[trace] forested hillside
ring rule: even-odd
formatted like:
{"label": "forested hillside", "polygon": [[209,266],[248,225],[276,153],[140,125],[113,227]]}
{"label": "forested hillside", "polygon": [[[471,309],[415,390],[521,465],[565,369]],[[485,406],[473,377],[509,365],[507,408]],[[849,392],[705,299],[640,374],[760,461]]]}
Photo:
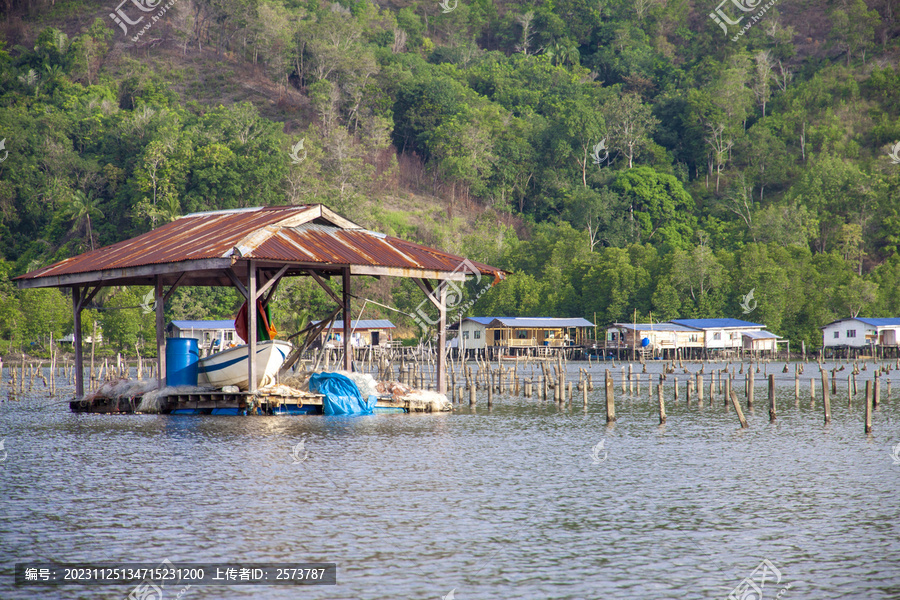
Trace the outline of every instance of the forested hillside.
{"label": "forested hillside", "polygon": [[[342,0],[139,0],[98,2],[4,0],[0,14],[0,239],[0,352],[72,331],[67,301],[56,291],[18,293],[8,277],[131,236],[190,212],[223,208],[322,202],[364,226],[442,248],[513,271],[507,280],[482,294],[467,315],[583,316],[602,324],[618,320],[732,316],[760,322],[799,345],[819,346],[821,325],[847,315],[900,316],[900,93],[898,0],[770,2],[695,0],[396,1]],[[139,305],[145,289],[107,290],[93,315],[114,347],[131,349],[152,332],[152,319],[138,310],[105,310]],[[168,318],[226,318],[235,312],[238,297],[229,290],[180,290],[167,307]],[[280,290],[276,317],[286,331],[328,310],[325,295],[300,281]],[[423,296],[406,281],[363,282],[359,294],[410,312]],[[409,326],[410,319],[370,306],[363,318],[385,316]],[[745,316],[739,302],[752,289],[758,306]]]}

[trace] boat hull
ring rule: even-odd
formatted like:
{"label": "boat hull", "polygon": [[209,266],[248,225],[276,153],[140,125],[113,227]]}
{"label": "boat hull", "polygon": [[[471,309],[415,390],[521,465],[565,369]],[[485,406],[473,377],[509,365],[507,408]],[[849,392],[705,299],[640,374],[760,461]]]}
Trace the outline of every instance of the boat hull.
{"label": "boat hull", "polygon": [[[236,386],[243,391],[249,388],[247,345],[242,345],[207,357],[199,361],[199,369],[198,384],[219,388],[226,386]],[[275,383],[277,372],[292,349],[292,345],[287,342],[276,340],[261,342],[257,343],[256,361],[257,389]]]}

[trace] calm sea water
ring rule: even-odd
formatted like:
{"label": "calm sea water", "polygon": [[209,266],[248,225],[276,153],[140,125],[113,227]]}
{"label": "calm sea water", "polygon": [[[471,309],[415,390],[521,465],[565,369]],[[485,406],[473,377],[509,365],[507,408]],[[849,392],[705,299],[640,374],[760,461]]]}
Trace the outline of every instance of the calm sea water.
{"label": "calm sea water", "polygon": [[[463,405],[450,414],[381,415],[361,417],[78,416],[40,392],[0,405],[0,558],[0,598],[122,599],[134,586],[15,587],[12,565],[28,561],[206,562],[336,562],[338,585],[300,588],[193,586],[181,598],[438,599],[726,598],[737,587],[753,592],[746,580],[765,558],[775,567],[762,587],[763,598],[900,598],[900,463],[891,456],[900,440],[900,376],[874,415],[874,433],[865,435],[862,393],[848,407],[845,371],[832,402],[833,422],[824,427],[820,399],[811,406],[808,380],[818,372],[808,364],[798,405],[793,398],[793,374],[778,374],[778,419],[770,424],[764,384],[758,380],[754,410],[746,409],[742,384],[737,387],[751,427],[740,431],[734,411],[708,399],[703,407],[672,399],[671,374],[666,388],[668,423],[659,427],[656,399],[648,399],[645,374],[640,395],[623,394],[616,384],[618,422],[607,427],[600,384],[584,411],[579,393],[572,407],[498,394],[490,411],[482,391],[476,409]],[[595,384],[602,379],[595,363]]]}

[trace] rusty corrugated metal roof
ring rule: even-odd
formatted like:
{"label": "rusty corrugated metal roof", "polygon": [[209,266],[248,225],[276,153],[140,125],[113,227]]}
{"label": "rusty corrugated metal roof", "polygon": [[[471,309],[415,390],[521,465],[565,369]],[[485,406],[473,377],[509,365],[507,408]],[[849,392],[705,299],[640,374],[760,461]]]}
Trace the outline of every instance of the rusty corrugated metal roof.
{"label": "rusty corrugated metal roof", "polygon": [[452,272],[465,265],[464,270],[503,277],[503,270],[430,248],[364,229],[334,213],[320,204],[305,206],[265,207],[190,214],[137,237],[70,258],[21,276],[16,280],[33,280],[91,273],[106,273],[126,270],[168,263],[186,263],[208,259],[227,259],[230,263],[242,259],[341,266],[376,267]]}

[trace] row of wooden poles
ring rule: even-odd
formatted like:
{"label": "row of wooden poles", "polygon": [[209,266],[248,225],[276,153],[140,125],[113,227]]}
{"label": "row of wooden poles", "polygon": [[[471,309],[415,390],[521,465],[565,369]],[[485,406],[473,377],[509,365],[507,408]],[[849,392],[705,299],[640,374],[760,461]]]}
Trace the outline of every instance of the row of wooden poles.
{"label": "row of wooden poles", "polygon": [[[5,381],[2,376],[4,361],[0,356],[0,395],[6,385],[7,399],[14,402],[21,395],[32,392],[36,379],[41,380],[50,397],[54,397],[57,392],[57,380],[62,379],[68,385],[74,385],[75,366],[67,359],[59,363],[57,353],[51,352],[51,357],[48,363],[50,378],[44,373],[44,361],[26,361],[24,354],[19,365],[7,365],[9,379]],[[119,354],[113,362],[108,358],[89,367],[86,374],[89,390],[94,390],[104,382],[130,377],[131,363]],[[147,376],[152,379],[157,366],[154,360],[145,366],[140,355],[137,360],[136,371],[137,379],[142,380],[146,371]]]}
{"label": "row of wooden poles", "polygon": [[[584,407],[588,407],[588,392],[594,390],[593,376],[584,369],[579,369],[577,382],[566,379],[566,370],[556,366],[552,374],[546,364],[542,366],[544,374],[535,381],[529,377],[520,379],[513,368],[483,369],[479,366],[475,373],[467,364],[459,375],[465,378],[465,385],[456,385],[456,371],[451,371],[450,400],[462,404],[467,390],[470,407],[476,405],[476,390],[486,388],[488,407],[493,406],[493,393],[502,393],[507,390],[510,395],[522,395],[532,399],[536,389],[540,390],[540,399],[548,401],[552,390],[552,399],[559,404],[571,404],[574,398],[573,388],[581,392]],[[733,406],[742,428],[747,428],[748,424],[734,388],[735,373],[712,371],[708,388],[710,401],[715,400],[717,393],[722,395],[725,407]],[[872,414],[881,400],[881,381],[887,369],[878,367],[872,380],[865,381],[865,433],[872,432]],[[824,424],[831,423],[831,395],[837,393],[837,379],[834,368],[830,376],[828,370],[820,368]],[[703,373],[692,373],[685,383],[685,398],[688,406],[696,396],[697,404],[702,407],[706,388]],[[604,376],[607,422],[615,422],[615,383],[610,369],[605,369]],[[641,394],[641,377],[633,372],[633,365],[629,364],[628,369],[622,366],[621,389],[622,393]],[[764,379],[767,383],[769,415],[770,421],[775,421],[777,417],[775,374],[765,374]],[[659,373],[656,388],[660,425],[667,420],[664,395],[664,383],[668,376]],[[750,368],[744,378],[744,389],[747,408],[754,407],[756,378]],[[401,371],[400,381],[409,385],[422,384],[422,375],[413,367]],[[847,377],[848,407],[858,392],[857,383],[858,369]],[[802,364],[795,367],[794,399],[799,402]],[[673,395],[675,402],[680,399],[680,384],[677,375],[673,380]],[[816,378],[809,378],[810,399],[816,400]],[[648,373],[647,379],[649,398],[654,394],[653,375]],[[891,395],[891,380],[886,380],[886,397]]]}

